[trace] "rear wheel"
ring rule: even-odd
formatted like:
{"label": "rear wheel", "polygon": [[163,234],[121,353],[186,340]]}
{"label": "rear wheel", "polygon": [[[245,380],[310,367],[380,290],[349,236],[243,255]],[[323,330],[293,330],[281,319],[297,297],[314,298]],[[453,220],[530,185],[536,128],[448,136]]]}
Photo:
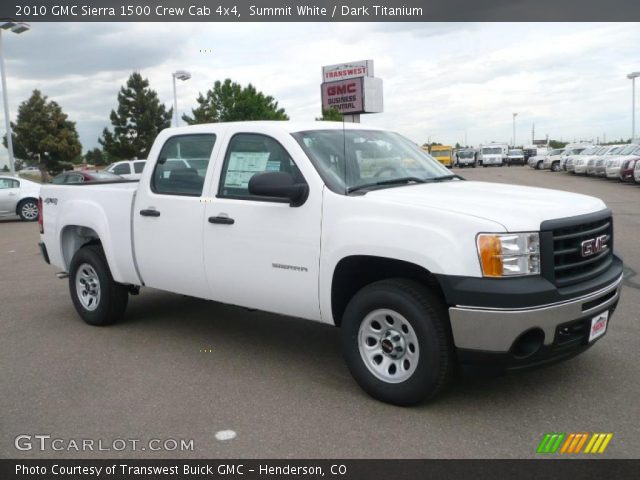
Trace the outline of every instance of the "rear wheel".
{"label": "rear wheel", "polygon": [[535,168],[536,170],[540,170],[542,167],[543,162],[542,161],[538,161]]}
{"label": "rear wheel", "polygon": [[412,405],[434,397],[446,387],[452,376],[454,367],[452,342],[450,338],[446,309],[439,298],[419,283],[401,279],[378,281],[363,288],[350,301],[344,313],[342,327],[342,343],[345,360],[353,376],[362,389],[378,400],[398,405]]}
{"label": "rear wheel", "polygon": [[551,166],[551,170],[552,172],[556,172],[560,171],[560,164],[557,162],[553,162]]}
{"label": "rear wheel", "polygon": [[37,220],[38,216],[38,205],[36,199],[25,199],[18,205],[17,212],[20,217],[22,221],[33,221]]}
{"label": "rear wheel", "polygon": [[111,325],[121,319],[124,314],[128,301],[128,290],[127,286],[117,283],[113,279],[106,260],[103,249],[100,245],[90,245],[81,248],[74,256],[71,263],[69,275],[69,287],[72,301],[76,310],[86,323],[97,326]]}

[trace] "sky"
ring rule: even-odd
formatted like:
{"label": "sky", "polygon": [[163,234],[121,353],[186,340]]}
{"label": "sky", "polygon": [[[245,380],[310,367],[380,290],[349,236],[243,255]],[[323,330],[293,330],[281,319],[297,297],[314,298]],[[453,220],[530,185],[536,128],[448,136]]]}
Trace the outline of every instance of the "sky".
{"label": "sky", "polygon": [[[84,151],[97,146],[103,128],[109,125],[109,112],[117,106],[117,93],[132,71],[140,71],[169,109],[173,104],[171,72],[182,68],[192,73],[192,79],[178,84],[178,111],[189,113],[199,92],[206,92],[216,80],[229,78],[242,84],[252,83],[259,90],[274,97],[293,120],[309,121],[320,115],[321,66],[373,58],[376,76],[382,78],[384,87],[384,113],[362,115],[361,123],[392,129],[420,144],[430,141],[451,144],[477,145],[493,141],[511,142],[513,115],[516,111],[516,144],[530,144],[534,123],[536,140],[548,137],[568,141],[627,138],[631,137],[631,82],[625,75],[640,68],[640,29],[637,23],[201,23],[34,23],[31,30],[20,35],[5,33],[3,37],[11,118],[15,121],[18,107],[36,88],[59,103],[77,127]],[[7,151],[0,146],[0,165],[6,163]],[[0,121],[0,133],[5,134],[4,121]]]}

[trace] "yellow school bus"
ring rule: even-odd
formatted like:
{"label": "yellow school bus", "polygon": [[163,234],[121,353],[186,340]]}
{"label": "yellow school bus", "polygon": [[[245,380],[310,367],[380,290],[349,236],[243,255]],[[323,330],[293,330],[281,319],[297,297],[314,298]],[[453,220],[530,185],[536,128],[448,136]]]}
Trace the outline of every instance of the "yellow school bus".
{"label": "yellow school bus", "polygon": [[453,147],[444,145],[432,145],[429,154],[445,166],[451,168],[454,162],[453,158]]}

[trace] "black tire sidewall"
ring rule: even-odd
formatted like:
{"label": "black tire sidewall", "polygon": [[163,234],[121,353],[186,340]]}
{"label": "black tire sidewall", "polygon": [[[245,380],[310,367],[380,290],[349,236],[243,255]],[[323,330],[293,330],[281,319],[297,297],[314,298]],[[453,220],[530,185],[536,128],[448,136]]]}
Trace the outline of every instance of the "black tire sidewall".
{"label": "black tire sidewall", "polygon": [[[437,393],[440,374],[442,349],[447,347],[440,344],[435,324],[434,312],[427,311],[419,301],[400,287],[373,284],[360,291],[351,301],[345,311],[342,326],[343,354],[351,372],[357,382],[367,393],[380,400],[398,405],[411,405],[422,401]],[[400,383],[387,383],[374,376],[363,362],[358,345],[358,335],[360,324],[368,314],[377,309],[389,309],[398,312],[411,324],[417,336],[420,354],[417,368],[410,378]]]}
{"label": "black tire sidewall", "polygon": [[[71,298],[75,308],[78,313],[87,324],[99,326],[106,325],[114,323],[112,303],[115,295],[119,293],[114,291],[118,287],[112,277],[105,257],[101,247],[96,245],[91,245],[82,248],[75,254],[70,265],[69,280],[69,286]],[[80,266],[86,263],[93,267],[98,277],[100,285],[100,300],[96,309],[92,311],[87,310],[82,304],[79,298],[76,289],[76,278],[77,272]]]}

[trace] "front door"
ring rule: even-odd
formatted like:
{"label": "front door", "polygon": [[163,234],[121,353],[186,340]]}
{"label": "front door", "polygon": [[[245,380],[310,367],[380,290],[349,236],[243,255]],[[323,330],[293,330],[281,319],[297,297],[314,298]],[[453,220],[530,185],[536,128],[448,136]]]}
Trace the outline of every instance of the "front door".
{"label": "front door", "polygon": [[204,250],[211,297],[222,302],[312,319],[319,319],[318,290],[322,189],[310,184],[309,196],[301,206],[291,207],[288,203],[265,197],[256,197],[248,193],[248,181],[256,172],[279,171],[290,173],[298,184],[306,181],[289,151],[304,155],[291,136],[272,136],[239,132],[230,135],[224,158],[216,176],[219,181],[217,194],[206,207],[207,224],[204,233]]}

